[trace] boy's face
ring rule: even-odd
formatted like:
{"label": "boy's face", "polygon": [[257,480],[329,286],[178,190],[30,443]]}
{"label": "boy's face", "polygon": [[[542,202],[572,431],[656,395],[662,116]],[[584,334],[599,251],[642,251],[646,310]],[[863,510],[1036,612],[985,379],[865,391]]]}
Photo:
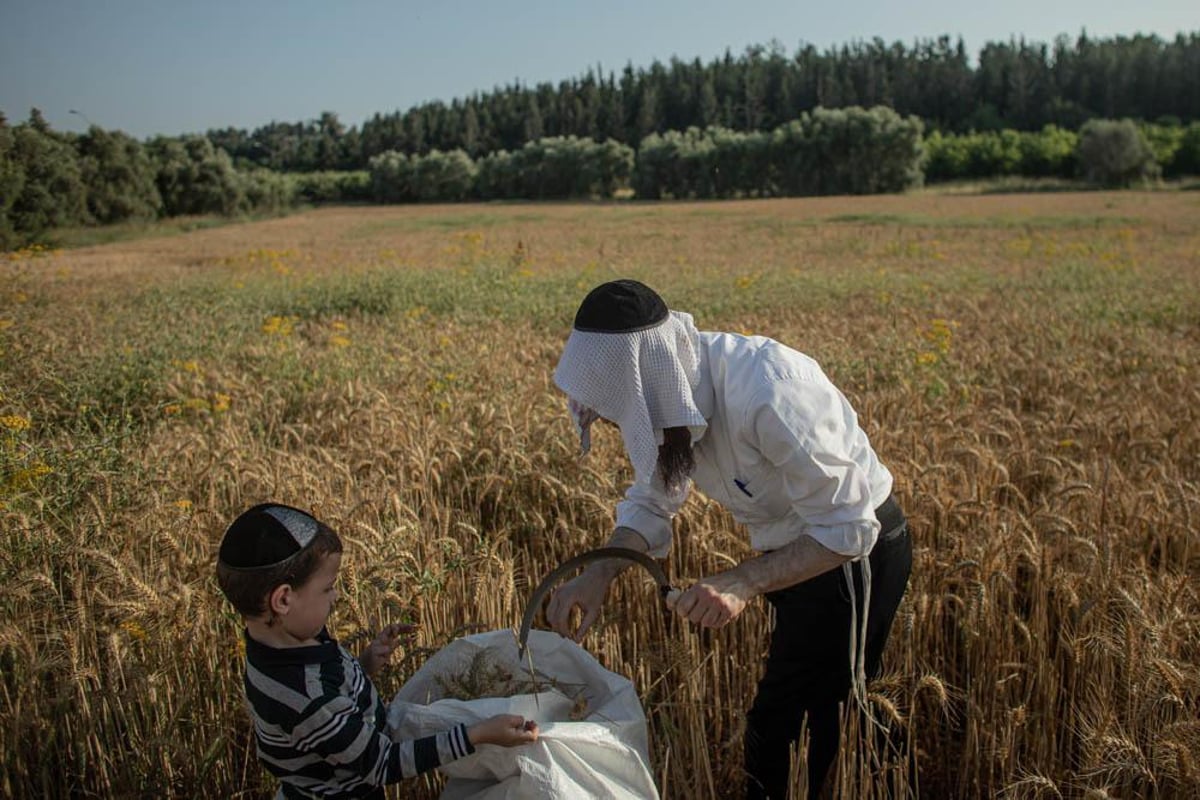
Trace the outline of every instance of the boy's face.
{"label": "boy's face", "polygon": [[317,569],[304,584],[292,587],[288,613],[283,618],[284,627],[291,636],[301,640],[314,639],[325,626],[338,596],[337,579],[342,553],[332,553],[322,557],[321,562]]}

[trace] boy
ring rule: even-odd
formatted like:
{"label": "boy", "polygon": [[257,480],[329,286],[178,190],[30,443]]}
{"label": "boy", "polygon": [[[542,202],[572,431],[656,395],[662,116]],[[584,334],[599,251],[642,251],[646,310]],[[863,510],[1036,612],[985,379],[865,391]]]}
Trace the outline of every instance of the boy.
{"label": "boy", "polygon": [[537,723],[515,715],[498,715],[470,727],[460,725],[448,731],[413,741],[391,741],[385,730],[386,710],[369,678],[387,662],[405,628],[396,624],[386,627],[356,660],[330,636],[325,626],[337,596],[336,582],[343,547],[336,533],[304,511],[271,502],[248,509],[231,524],[221,542],[216,573],[221,590],[244,619],[246,652],[245,692],[254,722],[259,759],[282,783],[279,796],[286,798],[384,798],[383,787],[473,753],[477,744],[513,746],[537,740]]}

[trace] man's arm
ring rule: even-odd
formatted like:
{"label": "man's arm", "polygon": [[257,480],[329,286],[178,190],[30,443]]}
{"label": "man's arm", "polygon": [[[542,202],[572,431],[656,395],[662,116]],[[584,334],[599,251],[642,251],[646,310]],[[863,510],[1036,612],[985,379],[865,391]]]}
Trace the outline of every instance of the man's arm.
{"label": "man's arm", "polygon": [[798,539],[778,549],[747,560],[723,574],[728,575],[730,579],[748,587],[756,595],[779,590],[808,580],[837,567],[850,560],[850,556],[834,552],[807,535],[801,535]]}
{"label": "man's arm", "polygon": [[[581,639],[597,618],[612,581],[632,564],[628,561],[619,559],[606,559],[589,565],[579,576],[565,583],[552,596],[546,610],[547,621],[556,632],[577,642]],[[617,527],[605,546],[626,548],[645,553],[651,548],[646,539],[633,529],[626,527]],[[581,616],[578,627],[571,626],[571,615],[577,607]]]}
{"label": "man's arm", "polygon": [[850,557],[831,551],[809,536],[803,534],[795,541],[779,549],[747,560],[732,569],[703,578],[683,592],[673,605],[675,611],[693,623],[714,628],[723,626],[740,614],[750,600],[759,595],[791,586],[822,574],[845,563]]}

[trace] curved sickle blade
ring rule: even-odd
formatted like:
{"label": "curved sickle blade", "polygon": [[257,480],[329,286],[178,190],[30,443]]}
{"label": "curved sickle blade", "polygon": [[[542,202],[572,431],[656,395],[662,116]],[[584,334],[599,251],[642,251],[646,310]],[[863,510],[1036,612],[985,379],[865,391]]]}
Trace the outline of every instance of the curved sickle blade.
{"label": "curved sickle blade", "polygon": [[612,559],[626,560],[638,564],[647,570],[657,583],[661,596],[665,599],[672,588],[664,570],[658,562],[648,555],[633,549],[617,547],[605,547],[582,553],[567,560],[545,576],[532,593],[524,613],[518,638],[519,646],[519,654],[523,659],[529,633],[537,613],[546,596],[559,580],[586,564],[596,561]]}

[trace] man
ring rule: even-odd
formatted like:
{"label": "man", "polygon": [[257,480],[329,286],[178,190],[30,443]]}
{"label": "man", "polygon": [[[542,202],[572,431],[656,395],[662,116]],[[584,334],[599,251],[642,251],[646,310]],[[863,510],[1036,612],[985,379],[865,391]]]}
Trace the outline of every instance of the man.
{"label": "man", "polygon": [[[807,718],[809,794],[816,797],[838,750],[841,703],[865,698],[865,677],[878,675],[882,652],[911,570],[911,543],[904,516],[891,494],[893,478],[873,451],[852,407],[812,359],[768,338],[697,331],[689,314],[669,310],[659,295],[638,281],[618,280],[592,289],[581,305],[553,378],[564,392],[585,453],[590,445],[589,426],[599,418],[617,424],[637,479],[616,508],[616,528],[608,543],[665,558],[671,543],[671,522],[693,483],[748,527],[751,547],[761,553],[734,568],[699,580],[675,600],[674,612],[703,627],[719,628],[737,617],[752,598],[763,594],[775,609],[775,623],[764,673],[748,716],[745,744],[747,798],[786,798],[790,747]],[[625,562],[599,562],[559,589],[546,610],[553,629],[578,641],[596,619],[609,587]],[[578,628],[570,623],[575,608],[581,612]]]}

